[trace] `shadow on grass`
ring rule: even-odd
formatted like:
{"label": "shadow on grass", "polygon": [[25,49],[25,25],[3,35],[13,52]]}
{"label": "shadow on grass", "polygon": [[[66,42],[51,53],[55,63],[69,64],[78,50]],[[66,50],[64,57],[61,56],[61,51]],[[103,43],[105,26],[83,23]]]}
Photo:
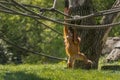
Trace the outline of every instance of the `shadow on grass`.
{"label": "shadow on grass", "polygon": [[120,71],[120,65],[105,65],[101,67],[101,70],[115,70]]}
{"label": "shadow on grass", "polygon": [[4,75],[4,80],[50,80],[52,79],[42,78],[36,75],[31,73],[26,73],[21,71],[19,72],[10,72],[6,73],[5,77]]}

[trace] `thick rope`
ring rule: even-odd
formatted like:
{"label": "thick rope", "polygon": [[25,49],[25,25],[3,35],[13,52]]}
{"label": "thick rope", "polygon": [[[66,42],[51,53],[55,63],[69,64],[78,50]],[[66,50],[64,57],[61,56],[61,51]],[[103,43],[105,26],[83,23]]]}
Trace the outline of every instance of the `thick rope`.
{"label": "thick rope", "polygon": [[[41,19],[47,20],[53,22],[64,25],[68,25],[69,27],[73,27],[85,29],[95,29],[100,28],[98,29],[103,28],[105,28],[113,26],[113,27],[120,24],[120,22],[112,23],[112,24],[98,25],[77,25],[63,22],[54,20],[55,19],[51,19],[47,17],[43,16],[32,11],[25,7],[23,6],[25,5],[20,4],[13,0],[11,0],[13,3],[25,10],[29,12],[30,14],[23,13],[19,12],[16,11],[8,8],[3,5],[0,4],[0,6],[10,11],[1,10],[0,8],[1,13],[2,12],[6,12],[15,14],[20,15],[27,16],[32,18]],[[118,11],[112,12],[115,13],[120,11],[120,10],[116,10]],[[109,14],[111,14],[110,12]],[[31,14],[33,15],[30,15]]]}
{"label": "thick rope", "polygon": [[[67,21],[73,21],[80,20],[92,17],[95,17],[107,15],[120,12],[120,7],[116,7],[116,8],[105,10],[97,12],[84,16],[76,16],[78,15],[74,16],[72,17],[74,18],[69,19],[65,19],[66,22]],[[64,20],[60,20],[63,21],[64,21]]]}
{"label": "thick rope", "polygon": [[55,57],[41,53],[30,50],[23,48],[17,45],[6,39],[2,37],[1,38],[2,40],[11,45],[21,50],[25,50],[24,51],[32,53],[38,55],[43,56],[48,58],[57,60],[62,61],[67,61],[67,59],[65,58],[61,58]]}

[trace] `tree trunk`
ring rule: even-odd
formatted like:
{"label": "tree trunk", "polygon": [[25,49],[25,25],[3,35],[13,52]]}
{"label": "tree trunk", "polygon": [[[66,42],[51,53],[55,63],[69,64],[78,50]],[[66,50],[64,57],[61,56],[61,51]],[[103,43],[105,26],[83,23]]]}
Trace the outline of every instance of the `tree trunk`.
{"label": "tree trunk", "polygon": [[[106,36],[108,36],[108,34],[111,29],[111,26],[110,28],[98,29],[78,29],[78,33],[81,38],[81,41],[80,46],[81,52],[83,52],[89,59],[93,61],[93,65],[92,67],[93,69],[97,69],[98,67],[98,63],[102,49],[102,47],[104,43]],[[84,0],[84,2],[82,2],[82,4],[76,7],[73,7],[71,10],[71,15],[81,15],[79,16],[83,15],[82,16],[90,14],[94,11],[93,10],[92,0]],[[117,15],[117,13],[115,14],[113,14],[105,16],[102,21],[102,24],[105,24],[112,23]],[[93,24],[91,25],[95,24],[95,22],[94,18],[87,18],[89,19],[85,19],[80,21],[75,22],[78,24],[88,24],[86,25]],[[75,63],[74,67],[77,68],[90,68],[86,66],[88,65],[83,64],[81,61],[75,61]],[[118,4],[117,2],[119,2],[119,0],[116,1],[117,4]],[[116,5],[115,3],[114,6]]]}

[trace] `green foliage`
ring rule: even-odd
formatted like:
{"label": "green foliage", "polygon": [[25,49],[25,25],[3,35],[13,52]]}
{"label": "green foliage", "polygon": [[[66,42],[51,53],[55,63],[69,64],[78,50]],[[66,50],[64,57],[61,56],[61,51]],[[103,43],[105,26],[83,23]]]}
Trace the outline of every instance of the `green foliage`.
{"label": "green foliage", "polygon": [[108,0],[110,1],[104,0],[93,0],[93,5],[94,3],[95,8],[97,11],[102,10],[110,9],[111,8],[113,4],[116,0]]}
{"label": "green foliage", "polygon": [[118,27],[113,28],[110,33],[109,35],[112,36],[120,36],[120,26],[116,26]]}
{"label": "green foliage", "polygon": [[5,51],[6,51],[5,48],[1,43],[2,41],[0,39],[0,64],[4,64],[7,63],[7,59],[8,59],[6,54]]}
{"label": "green foliage", "polygon": [[13,65],[0,65],[0,80],[114,80],[112,79],[117,80],[119,80],[120,78],[120,72],[118,71],[109,71],[93,70],[84,70],[78,69],[74,70],[70,69],[65,69],[64,67],[66,66],[63,64],[53,64],[55,65],[51,64],[37,65],[30,65],[24,64],[26,65],[17,65],[19,66]]}
{"label": "green foliage", "polygon": [[[112,8],[112,6],[116,0],[108,0],[110,1],[104,0],[93,0],[93,3],[95,11],[100,11],[110,9]],[[120,36],[120,27],[119,26],[114,28],[113,28],[110,33],[109,36]],[[98,17],[96,20],[97,24],[99,24],[101,20],[101,17]],[[118,18],[118,20],[119,20],[119,19]]]}
{"label": "green foliage", "polygon": [[[39,64],[43,62],[42,60],[44,60],[41,56],[37,55],[29,54],[31,55],[24,57],[23,55],[23,60],[22,58],[23,63],[34,64]],[[41,60],[41,58],[42,58],[42,59]]]}
{"label": "green foliage", "polygon": [[[63,45],[64,47],[62,36],[60,36],[56,33],[52,31],[44,26],[40,24],[34,20],[27,17],[20,16],[16,15],[12,15],[8,14],[0,13],[0,23],[1,21],[0,27],[0,31],[1,29],[4,34],[4,37],[15,44],[24,48],[46,54],[46,55],[50,55],[62,57],[66,57],[65,56],[64,52],[65,53],[64,49]],[[8,62],[12,62],[17,63],[17,60],[20,60],[20,62],[27,63],[39,63],[44,61],[45,59],[47,63],[47,59],[44,58],[40,56],[36,55],[32,55],[25,51],[19,49],[7,43],[3,45],[6,45],[7,47],[8,53],[12,53],[12,59]],[[48,8],[52,7],[52,0],[18,0],[19,2],[23,3],[30,4],[46,8]],[[44,23],[48,25],[52,28],[57,30],[58,31],[62,32],[62,27],[59,25],[44,21],[41,21]],[[55,14],[57,13],[53,13],[45,12],[47,13],[43,14],[49,17],[59,18],[63,18],[63,16],[59,15]],[[59,8],[62,9],[62,8],[63,7]],[[49,60],[48,61],[49,63]]]}
{"label": "green foliage", "polygon": [[[4,37],[8,39],[10,41],[17,45],[22,47],[25,48],[42,53],[46,53],[45,54],[54,56],[59,57],[66,57],[64,47],[63,37],[59,35],[51,30],[40,24],[34,20],[30,18],[16,15],[12,15],[3,13],[0,13],[0,31],[2,30],[3,34],[4,32]],[[13,62],[17,63],[17,59],[24,63],[39,63],[50,62],[50,60],[40,56],[36,55],[29,54],[28,52],[24,51],[12,46],[7,43],[3,45],[6,46],[7,54],[11,53],[13,54],[9,57],[11,58],[10,61],[8,62]],[[48,8],[52,7],[53,1],[54,0],[16,0],[22,3],[34,5],[46,8]],[[111,8],[111,6],[114,2],[116,0],[108,0],[110,1],[104,0],[93,0],[95,8],[98,11]],[[48,25],[52,28],[57,30],[58,31],[62,33],[62,29],[63,27],[61,25],[52,23],[47,21],[41,20],[44,23]],[[64,19],[62,18],[64,17],[56,13],[50,12],[46,12],[44,15],[50,18],[60,19]],[[115,28],[111,30],[110,36],[119,36],[120,34],[120,28],[118,27]],[[64,5],[64,0],[58,0],[56,8],[62,11],[63,11]],[[8,55],[6,60],[9,60],[9,59]],[[96,22],[98,21],[97,19]]]}

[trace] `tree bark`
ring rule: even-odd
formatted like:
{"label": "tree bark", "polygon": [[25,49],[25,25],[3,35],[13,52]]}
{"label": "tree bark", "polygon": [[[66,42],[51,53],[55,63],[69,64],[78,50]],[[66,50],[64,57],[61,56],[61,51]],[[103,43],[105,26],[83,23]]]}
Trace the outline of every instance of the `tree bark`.
{"label": "tree bark", "polygon": [[[98,68],[98,64],[100,56],[104,42],[105,42],[108,35],[108,34],[112,28],[113,27],[108,27],[110,28],[98,29],[91,29],[93,30],[86,29],[88,30],[82,29],[78,29],[78,33],[81,38],[81,41],[80,46],[81,52],[83,52],[89,59],[93,61],[93,65],[92,67],[93,69],[97,69]],[[81,16],[87,15],[93,12],[94,8],[93,10],[92,0],[83,0],[86,1],[79,6],[75,7],[72,9],[71,10],[71,15],[81,15],[79,16],[83,15]],[[102,20],[102,24],[106,24],[111,23],[114,21],[118,14],[116,13],[114,14],[112,14],[104,16],[104,18]],[[85,19],[80,21],[75,22],[78,24],[88,24],[86,25],[93,24],[91,25],[95,24],[95,19],[93,18],[87,18],[89,19]],[[90,68],[90,67],[84,64],[80,61],[75,61],[75,63],[74,67],[77,68]],[[112,8],[116,7],[120,1],[120,0],[116,0],[116,1]]]}

